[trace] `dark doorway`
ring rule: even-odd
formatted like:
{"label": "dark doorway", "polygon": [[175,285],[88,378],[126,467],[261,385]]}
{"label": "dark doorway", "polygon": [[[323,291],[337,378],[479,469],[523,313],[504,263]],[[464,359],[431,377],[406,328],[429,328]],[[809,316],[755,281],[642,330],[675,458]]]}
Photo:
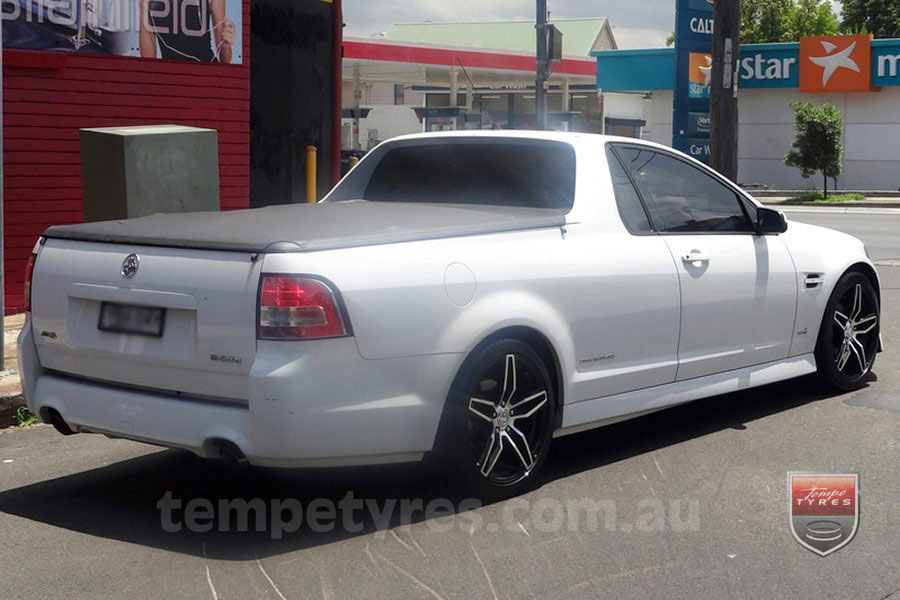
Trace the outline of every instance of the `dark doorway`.
{"label": "dark doorway", "polygon": [[341,75],[334,70],[334,4],[317,0],[251,0],[250,78],[250,207],[306,202],[306,147],[310,145],[317,147],[317,186],[320,199],[330,188],[332,183],[332,166],[335,78]]}

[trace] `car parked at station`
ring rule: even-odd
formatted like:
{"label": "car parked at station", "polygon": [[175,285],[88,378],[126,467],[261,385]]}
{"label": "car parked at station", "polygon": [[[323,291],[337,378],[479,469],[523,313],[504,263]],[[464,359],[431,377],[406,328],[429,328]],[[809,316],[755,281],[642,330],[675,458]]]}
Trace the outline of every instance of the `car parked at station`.
{"label": "car parked at station", "polygon": [[838,389],[853,389],[866,381],[879,348],[879,278],[860,241],[843,233],[788,221],[707,167],[669,148],[638,140],[583,134],[501,131],[424,134],[395,138],[376,147],[319,203],[220,213],[177,214],[49,228],[34,249],[28,321],[19,339],[20,367],[29,409],[64,432],[97,432],[267,466],[353,465],[420,460],[429,451],[450,462],[464,482],[483,493],[516,493],[533,482],[554,438],[702,398],[813,373]]}

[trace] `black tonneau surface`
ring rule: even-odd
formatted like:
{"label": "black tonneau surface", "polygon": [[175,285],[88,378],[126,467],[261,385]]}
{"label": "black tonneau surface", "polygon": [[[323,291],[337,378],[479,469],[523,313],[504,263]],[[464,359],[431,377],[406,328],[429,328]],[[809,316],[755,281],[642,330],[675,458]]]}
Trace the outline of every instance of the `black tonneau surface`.
{"label": "black tonneau surface", "polygon": [[133,219],[49,227],[44,237],[109,243],[252,252],[300,252],[332,249],[560,226],[565,223],[565,211],[554,209],[475,205],[348,201],[313,204],[282,205],[241,211],[159,214]]}

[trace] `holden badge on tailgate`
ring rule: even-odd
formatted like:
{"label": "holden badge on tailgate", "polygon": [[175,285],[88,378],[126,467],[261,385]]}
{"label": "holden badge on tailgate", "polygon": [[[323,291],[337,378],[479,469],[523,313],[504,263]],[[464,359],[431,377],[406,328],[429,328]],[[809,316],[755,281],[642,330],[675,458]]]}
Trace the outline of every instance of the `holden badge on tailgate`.
{"label": "holden badge on tailgate", "polygon": [[140,261],[137,254],[132,253],[126,257],[122,264],[121,272],[122,278],[131,278],[136,274],[139,268]]}

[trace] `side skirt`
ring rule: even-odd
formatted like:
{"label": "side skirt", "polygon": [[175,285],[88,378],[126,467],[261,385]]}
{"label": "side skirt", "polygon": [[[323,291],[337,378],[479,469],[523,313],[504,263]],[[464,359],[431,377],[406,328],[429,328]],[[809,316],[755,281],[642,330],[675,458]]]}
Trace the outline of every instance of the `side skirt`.
{"label": "side skirt", "polygon": [[777,361],[672,383],[573,403],[564,406],[562,427],[554,431],[554,438],[629,419],[694,400],[733,392],[805,375],[816,371],[815,356],[812,353]]}

